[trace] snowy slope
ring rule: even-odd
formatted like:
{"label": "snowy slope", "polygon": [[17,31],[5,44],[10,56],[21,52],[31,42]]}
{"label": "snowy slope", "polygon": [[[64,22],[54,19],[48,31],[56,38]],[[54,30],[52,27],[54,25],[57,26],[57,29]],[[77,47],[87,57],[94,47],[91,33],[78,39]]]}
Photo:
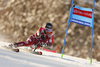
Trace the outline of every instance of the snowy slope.
{"label": "snowy slope", "polygon": [[3,45],[7,45],[10,43],[0,42],[0,67],[100,67],[100,62],[94,61],[94,59],[92,64],[88,63],[91,61],[84,59],[75,57],[64,55],[62,60],[61,58],[60,60],[61,54],[48,52],[44,51],[42,51],[43,53],[43,55],[35,55],[22,50],[18,53],[12,51],[2,48]]}

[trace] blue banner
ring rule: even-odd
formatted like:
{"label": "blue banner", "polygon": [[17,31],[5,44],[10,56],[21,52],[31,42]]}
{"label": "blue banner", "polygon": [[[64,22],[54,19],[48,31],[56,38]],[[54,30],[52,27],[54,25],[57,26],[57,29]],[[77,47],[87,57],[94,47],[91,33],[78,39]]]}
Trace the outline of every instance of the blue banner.
{"label": "blue banner", "polygon": [[87,8],[79,7],[75,5],[72,9],[71,7],[72,13],[71,17],[70,22],[72,22],[82,25],[90,27],[94,27],[93,26],[92,18],[93,19],[92,17],[94,13],[93,13],[92,9]]}

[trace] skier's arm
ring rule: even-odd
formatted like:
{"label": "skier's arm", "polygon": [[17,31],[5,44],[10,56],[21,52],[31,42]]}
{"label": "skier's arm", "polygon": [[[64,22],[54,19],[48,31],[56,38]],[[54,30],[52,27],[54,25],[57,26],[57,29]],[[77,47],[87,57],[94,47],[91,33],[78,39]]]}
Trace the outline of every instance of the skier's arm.
{"label": "skier's arm", "polygon": [[41,47],[47,46],[51,46],[53,43],[53,41],[54,35],[53,35],[50,37],[49,38],[46,42],[41,42],[41,45],[40,43]]}
{"label": "skier's arm", "polygon": [[42,27],[41,26],[37,32],[38,36],[42,39],[45,39],[46,38],[43,31],[45,29]]}

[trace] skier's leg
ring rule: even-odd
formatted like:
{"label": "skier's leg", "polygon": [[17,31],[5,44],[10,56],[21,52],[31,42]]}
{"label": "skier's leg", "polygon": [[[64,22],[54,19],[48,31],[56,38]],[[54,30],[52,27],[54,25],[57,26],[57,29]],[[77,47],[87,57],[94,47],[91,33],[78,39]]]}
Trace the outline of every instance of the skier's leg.
{"label": "skier's leg", "polygon": [[15,47],[15,48],[18,47],[25,46],[29,46],[33,44],[34,44],[35,38],[31,37],[30,36],[26,42],[20,42],[8,45],[12,48]]}
{"label": "skier's leg", "polygon": [[28,49],[28,50],[32,51],[36,50],[37,46],[36,44],[32,44],[34,45],[30,45]]}
{"label": "skier's leg", "polygon": [[34,44],[32,44],[29,48],[30,51],[35,51],[35,50],[40,48],[40,41],[36,39],[35,40]]}

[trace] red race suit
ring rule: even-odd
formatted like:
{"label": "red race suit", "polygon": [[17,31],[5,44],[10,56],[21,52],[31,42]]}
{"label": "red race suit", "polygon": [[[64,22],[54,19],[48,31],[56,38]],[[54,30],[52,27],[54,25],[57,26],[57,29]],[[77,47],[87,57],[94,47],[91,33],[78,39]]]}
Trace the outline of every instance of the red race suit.
{"label": "red race suit", "polygon": [[[16,43],[17,45],[17,47],[24,46],[25,46],[37,45],[37,48],[40,48],[42,46],[40,44],[43,42],[47,44],[52,45],[53,44],[53,40],[54,36],[52,32],[51,31],[49,35],[45,34],[44,30],[45,32],[45,28],[44,27],[40,27],[38,31],[34,34],[29,37],[26,42],[20,42]],[[39,35],[40,33],[45,36],[45,39],[41,39]]]}

